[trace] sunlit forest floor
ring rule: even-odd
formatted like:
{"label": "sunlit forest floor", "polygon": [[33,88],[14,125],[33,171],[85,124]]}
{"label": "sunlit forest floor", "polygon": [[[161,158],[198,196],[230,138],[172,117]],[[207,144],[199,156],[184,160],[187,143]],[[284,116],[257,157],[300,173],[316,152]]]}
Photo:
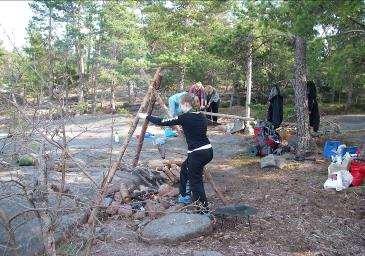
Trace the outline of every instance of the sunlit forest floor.
{"label": "sunlit forest floor", "polygon": [[[319,162],[309,161],[302,162],[288,161],[285,167],[281,170],[274,169],[264,170],[260,169],[259,164],[260,159],[246,156],[241,153],[253,140],[242,135],[222,135],[223,127],[210,128],[209,134],[215,149],[216,157],[208,167],[212,172],[213,178],[226,197],[232,203],[244,203],[259,210],[252,218],[252,230],[250,231],[245,221],[225,220],[223,226],[217,225],[214,232],[209,235],[173,245],[151,245],[141,242],[137,232],[133,230],[134,223],[130,220],[110,220],[100,225],[102,229],[111,236],[105,240],[101,239],[96,241],[92,249],[93,255],[191,255],[193,251],[209,250],[218,251],[225,255],[361,255],[365,253],[363,245],[364,237],[364,221],[357,218],[355,210],[358,206],[359,195],[364,192],[364,188],[350,188],[341,192],[327,191],[323,189],[323,184],[327,177],[327,171],[328,161]],[[361,142],[365,136],[365,132],[349,133],[337,136],[348,144]],[[215,207],[223,205],[208,183],[205,184],[209,199]],[[80,245],[76,236],[72,243],[59,249],[66,254],[70,254]],[[317,149],[312,157],[322,160],[321,153],[323,140],[319,139]],[[353,127],[357,124],[358,118],[351,117],[355,120]],[[345,120],[350,117],[340,117]]]}
{"label": "sunlit forest floor", "polygon": [[[252,139],[240,134],[229,135],[224,133],[227,122],[222,120],[222,125],[209,128],[209,137],[214,148],[214,160],[208,166],[212,173],[213,178],[227,199],[232,203],[243,203],[255,208],[258,212],[251,218],[252,230],[250,231],[244,221],[225,221],[223,227],[218,224],[212,234],[174,245],[151,245],[141,242],[134,228],[135,224],[131,219],[113,219],[99,223],[97,229],[109,234],[106,239],[97,235],[92,248],[92,255],[191,255],[193,251],[206,250],[217,251],[227,255],[364,255],[364,221],[357,218],[355,210],[358,206],[360,195],[364,192],[359,188],[350,188],[341,192],[327,191],[323,189],[323,184],[327,178],[328,161],[321,162],[307,161],[303,162],[287,161],[287,165],[281,170],[262,170],[259,166],[260,159],[246,156],[242,153],[252,144]],[[114,151],[110,154],[112,120],[110,115],[76,115],[66,127],[68,137],[78,136],[69,143],[70,152],[78,159],[84,161],[91,176],[99,182],[103,172],[118,155],[121,144],[112,143]],[[95,192],[87,179],[73,169],[66,176],[67,183],[72,185],[71,192],[83,193],[85,202],[93,198]],[[365,141],[365,131],[357,131],[319,138],[317,142],[317,148],[312,158],[320,159],[324,140],[328,138],[339,138],[350,146]],[[85,244],[85,231],[78,230],[70,241],[60,246],[58,252],[62,255],[80,255]],[[328,118],[337,122],[344,130],[360,130],[363,126],[365,115],[329,116]],[[185,156],[186,146],[181,136],[167,143],[167,158],[172,159]],[[145,141],[141,157],[142,163],[159,157],[158,150],[152,143]],[[126,134],[131,116],[117,115],[114,124],[121,137],[121,142]],[[32,229],[36,235],[36,227],[32,223],[21,227],[18,231],[25,243],[36,249],[36,242],[28,244],[29,235],[26,230]],[[213,209],[222,204],[208,183],[205,183],[206,190]],[[133,158],[136,141],[134,137],[126,156],[126,162]],[[159,127],[150,126],[147,130],[160,136],[163,132]],[[33,171],[32,167],[23,167],[22,171],[31,178]],[[16,204],[10,201],[7,209],[18,209]],[[6,173],[2,172],[2,179]],[[237,110],[237,115],[242,110]]]}

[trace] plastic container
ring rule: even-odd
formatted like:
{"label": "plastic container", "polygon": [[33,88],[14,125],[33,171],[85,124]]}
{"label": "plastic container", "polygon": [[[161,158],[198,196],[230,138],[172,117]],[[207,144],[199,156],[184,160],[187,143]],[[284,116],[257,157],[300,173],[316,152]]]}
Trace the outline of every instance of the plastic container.
{"label": "plastic container", "polygon": [[328,159],[331,159],[331,157],[336,155],[337,148],[341,145],[341,142],[336,140],[327,140],[325,143],[323,151],[323,156]]}
{"label": "plastic container", "polygon": [[349,167],[351,173],[353,177],[352,184],[354,186],[360,186],[363,182],[365,178],[365,161],[357,160],[352,160]]}
{"label": "plastic container", "polygon": [[169,138],[176,137],[177,136],[177,132],[172,130],[171,128],[166,128],[164,131],[164,136],[165,138]]}
{"label": "plastic container", "polygon": [[358,147],[354,146],[350,147],[348,147],[344,148],[342,152],[342,156],[343,156],[347,153],[351,154],[349,155],[357,154]]}

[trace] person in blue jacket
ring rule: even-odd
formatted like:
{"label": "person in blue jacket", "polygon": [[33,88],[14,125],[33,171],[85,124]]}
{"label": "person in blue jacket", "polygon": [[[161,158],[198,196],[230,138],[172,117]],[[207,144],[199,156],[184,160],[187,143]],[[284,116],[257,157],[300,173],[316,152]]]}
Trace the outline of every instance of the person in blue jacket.
{"label": "person in blue jacket", "polygon": [[169,97],[168,102],[169,106],[169,110],[171,117],[175,117],[183,113],[180,107],[180,103],[182,96],[187,94],[187,92],[179,92],[181,93],[177,93]]}

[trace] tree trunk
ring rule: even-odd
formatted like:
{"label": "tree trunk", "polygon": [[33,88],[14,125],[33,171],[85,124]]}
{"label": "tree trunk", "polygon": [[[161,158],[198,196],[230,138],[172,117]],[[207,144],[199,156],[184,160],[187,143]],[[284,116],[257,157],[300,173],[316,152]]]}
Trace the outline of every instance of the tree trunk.
{"label": "tree trunk", "polygon": [[350,82],[348,86],[347,93],[347,98],[346,105],[345,107],[347,111],[348,109],[353,103],[353,84]]}
{"label": "tree trunk", "polygon": [[84,74],[85,70],[83,54],[83,50],[80,42],[77,42],[76,45],[76,50],[78,58],[78,98],[79,102],[84,102]]}
{"label": "tree trunk", "polygon": [[111,82],[110,91],[110,102],[111,112],[114,113],[116,112],[116,108],[115,95],[115,81],[113,81]]}
{"label": "tree trunk", "polygon": [[49,9],[48,32],[48,76],[48,88],[51,99],[54,99],[54,92],[53,94],[54,86],[53,62],[52,49],[52,23],[53,9],[51,6]]}
{"label": "tree trunk", "polygon": [[128,89],[129,96],[128,101],[129,103],[134,102],[134,98],[136,97],[135,86],[135,85],[134,81],[129,81],[128,84],[129,88]]}
{"label": "tree trunk", "polygon": [[97,92],[96,88],[97,86],[96,82],[96,78],[98,70],[99,64],[97,61],[94,65],[93,70],[91,76],[91,82],[92,100],[92,113],[94,113],[96,112],[96,108]]}
{"label": "tree trunk", "polygon": [[[115,93],[116,78],[113,74],[110,90],[110,105],[112,113],[115,113],[116,111]],[[117,61],[117,48],[116,44],[113,44],[112,47],[112,58],[114,63],[118,62]]]}
{"label": "tree trunk", "polygon": [[234,90],[235,90],[233,86],[232,88],[232,92],[230,96],[230,102],[229,109],[232,109],[234,102]]}
{"label": "tree trunk", "polygon": [[239,83],[238,81],[237,81],[233,83],[231,96],[230,99],[230,108],[231,108],[236,105],[238,105],[239,101],[238,91]]}
{"label": "tree trunk", "polygon": [[335,102],[335,98],[336,94],[335,96],[336,93],[334,88],[332,88],[331,91],[331,103],[334,104]]}
{"label": "tree trunk", "polygon": [[186,70],[186,66],[184,65],[181,69],[181,77],[180,82],[179,89],[181,92],[184,91],[185,76]]}
{"label": "tree trunk", "polygon": [[338,96],[338,104],[341,104],[341,89],[339,89]]}
{"label": "tree trunk", "polygon": [[301,158],[304,158],[306,153],[309,149],[310,134],[309,133],[309,124],[308,106],[306,88],[306,42],[302,37],[296,36],[295,39],[295,70],[293,88],[294,86],[294,96],[296,116],[297,120],[296,122],[297,134],[297,146],[296,155]]}
{"label": "tree trunk", "polygon": [[[251,101],[252,81],[252,44],[253,36],[250,34],[247,39],[247,46],[246,67],[246,94],[245,113],[246,118],[250,118],[251,111],[250,107]],[[245,127],[244,131],[246,135],[253,135],[254,131],[253,127],[249,121],[245,121]]]}
{"label": "tree trunk", "polygon": [[91,79],[90,83],[92,95],[92,113],[95,114],[96,110],[97,92],[97,77],[99,70],[99,65],[100,47],[100,39],[99,41],[98,39],[96,48],[95,50],[95,54],[93,55],[93,59],[94,61],[91,70],[91,75],[90,79]]}
{"label": "tree trunk", "polygon": [[[85,88],[85,69],[84,50],[84,46],[81,38],[79,34],[76,38],[76,42],[75,47],[76,48],[78,71],[77,69],[78,75],[78,98],[79,102],[84,102],[84,100],[85,94],[84,96]],[[81,20],[82,10],[82,5],[77,3],[77,7],[75,11],[76,27],[79,33],[81,32],[82,28]]]}
{"label": "tree trunk", "polygon": [[[181,92],[184,91],[185,76],[186,74],[186,64],[184,63],[181,69],[181,75],[180,84],[180,88],[179,88]],[[185,43],[183,46],[183,55],[186,55],[187,49]]]}
{"label": "tree trunk", "polygon": [[246,101],[245,108],[246,112],[246,117],[250,117],[250,108],[251,100],[252,80],[252,35],[249,35],[247,39],[247,44],[248,46],[246,60]]}

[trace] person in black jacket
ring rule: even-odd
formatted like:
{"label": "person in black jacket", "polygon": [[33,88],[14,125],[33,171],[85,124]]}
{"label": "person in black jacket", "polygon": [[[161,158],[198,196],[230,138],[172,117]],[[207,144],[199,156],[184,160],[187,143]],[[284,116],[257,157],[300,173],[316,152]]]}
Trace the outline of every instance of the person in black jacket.
{"label": "person in black jacket", "polygon": [[269,96],[269,106],[267,116],[267,121],[268,121],[273,124],[274,128],[278,128],[281,124],[283,120],[283,98],[281,94],[280,95],[280,90],[278,86],[274,85],[271,90]]}
{"label": "person in black jacket", "polygon": [[[220,102],[220,99],[218,91],[210,85],[207,85],[205,89],[207,97],[207,105],[206,110],[207,112],[218,113],[219,106]],[[207,115],[207,119],[213,121],[213,124],[217,124],[217,116],[213,116]]]}
{"label": "person in black jacket", "polygon": [[213,156],[213,150],[207,135],[207,118],[201,113],[191,112],[195,102],[195,96],[189,93],[182,96],[180,104],[183,114],[171,119],[164,119],[154,116],[146,116],[146,114],[139,114],[139,118],[147,118],[147,120],[157,125],[164,126],[180,125],[182,127],[188,147],[187,156],[186,160],[182,164],[180,175],[180,197],[187,197],[186,186],[187,181],[189,181],[190,187],[192,194],[192,200],[195,202],[199,202],[205,207],[207,207],[207,200],[203,183],[203,178],[202,178],[204,166],[212,160]]}
{"label": "person in black jacket", "polygon": [[308,101],[309,119],[309,124],[313,129],[314,132],[317,132],[319,130],[320,118],[319,110],[318,105],[317,98],[316,87],[313,81],[308,81],[307,84],[307,97]]}

